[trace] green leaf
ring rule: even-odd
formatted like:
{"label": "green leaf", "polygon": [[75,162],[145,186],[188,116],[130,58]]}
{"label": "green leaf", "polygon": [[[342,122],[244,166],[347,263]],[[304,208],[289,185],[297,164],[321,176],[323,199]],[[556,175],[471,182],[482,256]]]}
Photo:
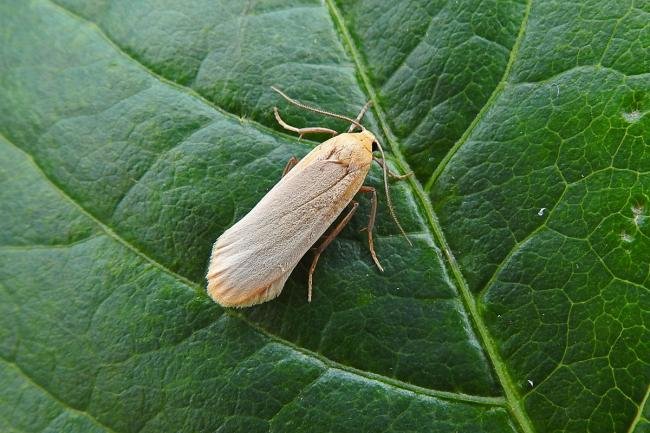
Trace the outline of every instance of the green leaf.
{"label": "green leaf", "polygon": [[[650,3],[638,1],[543,2],[497,1],[274,0],[261,2],[165,1],[4,0],[0,8],[0,264],[0,428],[10,432],[384,431],[496,432],[645,432],[649,425],[650,332]],[[391,151],[392,168],[416,176],[391,185],[395,206],[414,246],[401,237],[381,200],[376,229],[376,248],[386,272],[376,271],[363,237],[370,202],[359,196],[362,210],[322,257],[316,273],[313,303],[306,303],[307,259],[295,270],[278,300],[245,310],[221,309],[205,296],[204,276],[212,242],[244,214],[276,183],[288,158],[305,155],[316,142],[296,139],[276,125],[271,108],[278,105],[290,124],[345,128],[340,122],[290,107],[268,88],[273,85],[308,103],[353,116],[368,98],[375,106],[365,122]],[[367,181],[382,190],[380,170],[374,169]]]}

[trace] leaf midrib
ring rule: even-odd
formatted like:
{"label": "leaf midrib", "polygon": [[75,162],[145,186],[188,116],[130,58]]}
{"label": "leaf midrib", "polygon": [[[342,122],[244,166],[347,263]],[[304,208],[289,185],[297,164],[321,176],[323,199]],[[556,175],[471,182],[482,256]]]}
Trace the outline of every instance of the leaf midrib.
{"label": "leaf midrib", "polygon": [[[426,191],[414,176],[410,176],[408,181],[414,194],[418,199],[430,226],[433,237],[444,252],[450,269],[457,283],[465,309],[481,339],[482,345],[491,361],[506,396],[506,401],[511,414],[525,433],[534,433],[535,429],[523,406],[523,401],[509,374],[507,367],[501,358],[496,345],[479,311],[474,297],[447,242],[442,229],[436,217]],[[339,31],[352,57],[361,80],[360,86],[368,93],[379,122],[402,172],[412,172],[387,121],[376,93],[368,77],[367,69],[346,26],[342,15],[332,0],[324,0],[332,16],[332,20]],[[526,29],[533,0],[527,0],[523,18],[507,64],[501,79],[490,97],[461,137],[448,152],[435,170],[427,184],[428,189],[455,153],[465,142],[484,115],[490,109],[505,87]]]}

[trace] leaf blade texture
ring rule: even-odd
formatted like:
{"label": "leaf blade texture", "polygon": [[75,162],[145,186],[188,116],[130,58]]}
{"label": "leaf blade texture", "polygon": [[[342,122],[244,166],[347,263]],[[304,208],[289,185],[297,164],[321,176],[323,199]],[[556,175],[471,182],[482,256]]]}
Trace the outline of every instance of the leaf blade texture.
{"label": "leaf blade texture", "polygon": [[[0,314],[0,425],[7,431],[284,431],[641,432],[647,425],[650,244],[648,235],[650,98],[649,5],[635,2],[591,2],[576,7],[554,2],[313,2],[87,2],[64,0],[1,3],[0,199]],[[313,304],[306,304],[306,268],[298,267],[279,300],[243,311],[222,310],[205,298],[203,278],[212,241],[245,213],[277,180],[288,157],[304,155],[315,142],[296,140],[275,125],[270,108],[279,105],[291,123],[343,128],[342,124],[281,105],[270,86],[275,84],[304,101],[343,113],[354,113],[369,98],[376,106],[366,121],[392,151],[392,168],[416,172],[410,181],[392,184],[396,207],[415,246],[409,249],[381,206],[377,228],[377,250],[387,270],[381,275],[372,267],[362,234],[369,203],[321,259]],[[380,187],[380,170],[373,170],[368,182]]]}

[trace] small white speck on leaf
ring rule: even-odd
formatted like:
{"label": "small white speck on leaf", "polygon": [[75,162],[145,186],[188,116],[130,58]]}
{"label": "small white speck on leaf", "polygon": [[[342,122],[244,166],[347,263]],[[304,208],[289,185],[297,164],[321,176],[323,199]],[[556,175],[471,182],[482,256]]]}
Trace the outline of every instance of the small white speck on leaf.
{"label": "small white speck on leaf", "polygon": [[539,209],[538,213],[537,213],[540,217],[544,215],[544,214],[547,209],[546,207],[541,207],[543,208]]}
{"label": "small white speck on leaf", "polygon": [[531,388],[532,386],[533,388],[534,384],[533,381],[529,379],[527,381]]}
{"label": "small white speck on leaf", "polygon": [[634,222],[636,226],[638,226],[642,225],[647,217],[644,214],[645,209],[643,205],[639,204],[638,204],[634,206],[633,206],[631,210],[632,210]]}
{"label": "small white speck on leaf", "polygon": [[636,110],[634,110],[630,112],[626,112],[622,113],[622,116],[625,121],[629,123],[635,123],[640,120],[641,116],[641,115],[640,111]]}
{"label": "small white speck on leaf", "polygon": [[633,242],[634,241],[634,237],[628,234],[624,231],[622,231],[620,236],[622,241],[629,243]]}

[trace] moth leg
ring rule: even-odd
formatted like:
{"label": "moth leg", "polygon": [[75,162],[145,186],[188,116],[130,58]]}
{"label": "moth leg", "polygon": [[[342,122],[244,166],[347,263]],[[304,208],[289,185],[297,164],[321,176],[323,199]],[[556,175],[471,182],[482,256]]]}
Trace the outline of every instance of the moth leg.
{"label": "moth leg", "polygon": [[381,272],[385,271],[379,262],[379,261],[376,255],[374,247],[373,234],[372,235],[376,215],[377,207],[377,193],[375,187],[366,186],[362,186],[358,191],[362,193],[367,193],[371,194],[371,209],[370,213],[367,227],[368,241],[369,249],[373,260],[376,265]]}
{"label": "moth leg", "polygon": [[304,134],[313,133],[323,133],[330,134],[334,136],[338,134],[338,132],[328,128],[320,127],[316,127],[298,128],[290,125],[283,121],[279,114],[277,107],[274,107],[274,113],[276,120],[283,128],[288,130],[294,132],[298,133],[300,139]]}
{"label": "moth leg", "polygon": [[313,274],[315,270],[318,261],[321,254],[329,245],[349,222],[359,206],[359,202],[351,201],[352,207],[346,215],[326,237],[322,243],[316,248],[313,260],[309,269],[308,282],[308,302],[311,302]]}
{"label": "moth leg", "polygon": [[[386,165],[386,170],[389,176],[395,179],[402,180],[407,178],[413,175],[413,172],[410,172],[403,175],[400,175],[393,172]],[[382,168],[383,169],[386,164],[385,163],[383,159],[379,158],[373,156],[373,160],[379,164]]]}
{"label": "moth leg", "polygon": [[284,169],[283,168],[282,177],[283,177],[298,163],[298,159],[294,156],[292,156],[288,161]]}

